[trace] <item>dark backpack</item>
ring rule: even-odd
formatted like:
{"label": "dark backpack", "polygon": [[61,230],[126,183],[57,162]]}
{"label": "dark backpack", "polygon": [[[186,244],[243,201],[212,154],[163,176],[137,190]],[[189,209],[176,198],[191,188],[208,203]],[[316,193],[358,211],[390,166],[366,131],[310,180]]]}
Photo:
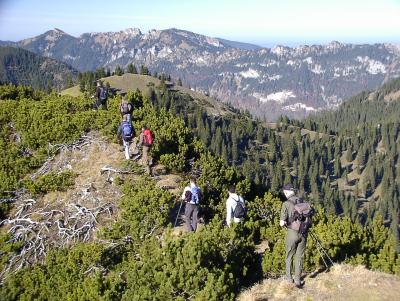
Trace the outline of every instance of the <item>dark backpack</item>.
{"label": "dark backpack", "polygon": [[308,202],[303,201],[294,205],[294,210],[293,215],[290,221],[289,226],[291,229],[298,231],[301,235],[306,235],[311,227],[312,223],[312,216],[314,215],[315,211]]}
{"label": "dark backpack", "polygon": [[150,130],[146,129],[143,133],[143,145],[147,146],[151,146],[153,144],[153,140],[152,133]]}
{"label": "dark backpack", "polygon": [[123,102],[120,107],[120,111],[122,115],[129,114],[131,113],[132,109],[132,107],[130,103],[124,102]]}
{"label": "dark backpack", "polygon": [[100,91],[99,96],[101,101],[103,101],[103,102],[107,100],[108,96],[108,92],[107,88],[103,87],[100,87]]}
{"label": "dark backpack", "polygon": [[126,141],[130,141],[132,139],[133,135],[133,129],[131,124],[127,122],[124,122],[122,125],[122,129],[123,139]]}
{"label": "dark backpack", "polygon": [[239,196],[239,200],[235,200],[233,197],[233,199],[236,203],[235,210],[234,208],[233,216],[240,219],[245,217],[246,211],[244,205],[240,200],[240,198]]}

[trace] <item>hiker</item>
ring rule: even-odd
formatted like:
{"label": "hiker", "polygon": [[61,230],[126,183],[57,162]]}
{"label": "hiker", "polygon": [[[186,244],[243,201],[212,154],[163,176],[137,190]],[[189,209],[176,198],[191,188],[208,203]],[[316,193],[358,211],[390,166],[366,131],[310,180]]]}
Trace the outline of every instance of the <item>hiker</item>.
{"label": "hiker", "polygon": [[123,142],[125,157],[128,161],[130,159],[130,155],[129,148],[131,142],[134,135],[134,130],[132,125],[128,117],[124,116],[121,124],[118,129],[117,134],[117,138],[122,138]]}
{"label": "hiker", "polygon": [[94,96],[96,99],[96,101],[93,107],[93,109],[99,109],[100,105],[103,109],[107,110],[108,89],[102,85],[104,84],[99,80],[98,79],[97,84],[96,91]]}
{"label": "hiker", "polygon": [[229,197],[226,201],[226,211],[227,209],[226,222],[229,228],[230,227],[232,219],[235,223],[239,223],[244,218],[245,214],[245,208],[244,199],[236,193],[236,187],[234,186],[230,186],[228,190]]}
{"label": "hiker", "polygon": [[188,232],[192,232],[196,231],[197,227],[199,209],[198,206],[202,199],[202,193],[199,187],[197,186],[195,177],[191,177],[189,186],[185,187],[181,198],[185,203],[185,219],[186,227]]}
{"label": "hiker", "polygon": [[150,174],[149,154],[151,147],[153,143],[153,136],[151,131],[144,125],[143,127],[142,125],[141,133],[139,139],[138,147],[142,146],[142,154],[141,163],[145,168],[147,173]]}
{"label": "hiker", "polygon": [[[287,200],[282,205],[280,219],[280,227],[287,227],[287,232],[285,240],[286,250],[286,274],[285,278],[289,283],[293,283],[300,289],[304,283],[301,280],[301,275],[303,266],[304,254],[306,246],[308,230],[311,225],[311,217],[303,218],[298,216],[306,213],[311,216],[312,212],[313,212],[309,204],[298,197],[296,195],[294,187],[290,183],[283,186],[283,192]],[[294,281],[291,274],[292,261],[293,256],[295,256],[294,265],[295,268]],[[308,211],[304,209],[307,207]]]}
{"label": "hiker", "polygon": [[133,104],[130,102],[128,100],[126,96],[123,96],[121,101],[120,108],[120,112],[122,117],[127,116],[128,116],[128,120],[131,121],[132,117],[133,109]]}

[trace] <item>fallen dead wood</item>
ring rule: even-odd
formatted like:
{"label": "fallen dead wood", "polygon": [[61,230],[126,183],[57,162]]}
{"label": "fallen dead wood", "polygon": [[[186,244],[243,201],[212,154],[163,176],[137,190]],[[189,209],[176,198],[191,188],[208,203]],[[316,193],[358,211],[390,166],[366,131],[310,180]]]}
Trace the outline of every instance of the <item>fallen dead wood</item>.
{"label": "fallen dead wood", "polygon": [[111,167],[107,166],[105,166],[101,168],[100,173],[103,174],[106,172],[111,172],[119,174],[134,174],[134,172],[133,171],[125,170],[121,170],[115,169]]}
{"label": "fallen dead wood", "polygon": [[[15,215],[0,222],[0,226],[5,225],[9,226],[8,232],[11,237],[9,243],[23,242],[22,246],[18,254],[14,254],[8,261],[4,269],[0,274],[0,281],[3,281],[6,275],[12,274],[28,264],[32,264],[38,262],[44,258],[50,248],[59,247],[64,247],[72,243],[81,242],[87,242],[93,239],[94,232],[97,228],[98,223],[98,219],[101,214],[111,217],[116,209],[114,205],[110,203],[104,203],[93,208],[89,208],[77,203],[71,203],[65,206],[64,210],[40,208],[35,207],[36,201],[33,199],[19,201]],[[33,216],[37,217],[35,220]]]}

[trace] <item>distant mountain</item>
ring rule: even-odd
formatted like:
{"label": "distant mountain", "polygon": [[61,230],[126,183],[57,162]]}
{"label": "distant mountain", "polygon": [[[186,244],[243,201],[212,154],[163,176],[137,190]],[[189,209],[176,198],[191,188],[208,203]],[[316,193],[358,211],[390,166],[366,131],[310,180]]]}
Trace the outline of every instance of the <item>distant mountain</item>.
{"label": "distant mountain", "polygon": [[234,41],[218,38],[219,41],[225,45],[245,50],[254,50],[261,49],[262,47],[257,45],[246,43]]}
{"label": "distant mountain", "polygon": [[54,29],[36,37],[16,42],[2,42],[6,44],[24,48],[40,54],[66,62],[79,70],[93,70],[101,66],[113,68],[117,65],[125,66],[130,63],[146,65],[151,71],[164,72],[181,79],[186,84],[197,90],[206,92],[222,101],[230,102],[237,107],[249,109],[255,115],[269,119],[275,119],[282,114],[298,117],[302,117],[319,110],[329,108],[335,108],[347,98],[364,90],[373,90],[389,79],[400,76],[400,48],[389,44],[357,45],[334,42],[327,45],[300,46],[295,48],[277,46],[271,49],[209,37],[178,29],[152,30],[144,34],[138,29],[128,29],[117,32],[95,33],[86,33],[78,37],[73,37],[58,29]]}
{"label": "distant mountain", "polygon": [[32,52],[20,48],[6,47],[0,47],[0,82],[5,83],[9,83],[23,85],[29,85],[37,89],[45,90],[49,88],[53,89],[54,87],[59,90],[60,90],[68,86],[76,77],[78,72],[67,64],[48,58],[42,57]]}

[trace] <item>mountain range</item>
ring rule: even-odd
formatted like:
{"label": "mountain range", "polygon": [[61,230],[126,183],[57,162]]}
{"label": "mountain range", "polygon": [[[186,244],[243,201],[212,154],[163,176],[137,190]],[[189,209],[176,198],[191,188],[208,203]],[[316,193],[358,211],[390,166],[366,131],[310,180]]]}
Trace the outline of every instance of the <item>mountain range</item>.
{"label": "mountain range", "polygon": [[400,76],[400,47],[390,44],[371,44],[358,45],[333,42],[327,45],[300,46],[293,48],[282,46],[271,48],[263,48],[255,45],[214,38],[178,29],[154,30],[144,33],[135,27],[117,32],[85,33],[78,37],[71,36],[59,29],[50,30],[39,36],[15,42],[4,41],[0,44],[23,48],[44,56],[62,61],[81,71],[92,70],[101,67],[114,68],[118,65],[124,67],[130,63],[137,65],[145,65],[153,72],[170,74],[174,78],[179,78],[188,86],[195,90],[202,91],[224,102],[228,102],[238,108],[247,109],[257,117],[273,120],[283,114],[295,117],[303,117],[313,112],[336,107],[349,97],[365,90],[373,90],[388,80]]}

